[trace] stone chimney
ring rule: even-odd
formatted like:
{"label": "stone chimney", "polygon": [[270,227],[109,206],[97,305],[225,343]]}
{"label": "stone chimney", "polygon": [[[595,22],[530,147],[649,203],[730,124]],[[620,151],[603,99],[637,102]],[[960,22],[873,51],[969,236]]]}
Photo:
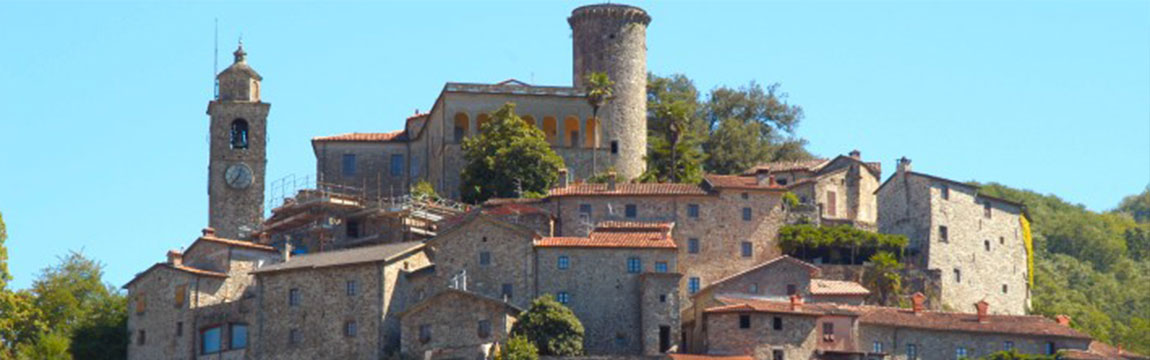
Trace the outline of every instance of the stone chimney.
{"label": "stone chimney", "polygon": [[755,172],[756,178],[756,182],[761,185],[766,185],[771,176],[769,169],[761,168]]}
{"label": "stone chimney", "polygon": [[905,157],[902,157],[898,160],[897,171],[898,174],[903,174],[907,172],[911,171],[911,160]]}
{"label": "stone chimney", "polygon": [[168,264],[175,266],[182,266],[182,253],[176,250],[169,250],[167,253],[167,260]]}
{"label": "stone chimney", "polygon": [[803,305],[803,301],[802,297],[798,294],[792,294],[790,297],[790,311],[801,311]]}
{"label": "stone chimney", "polygon": [[215,237],[215,229],[211,227],[206,227],[202,229],[202,237]]}
{"label": "stone chimney", "polygon": [[989,304],[984,299],[976,303],[977,314],[977,318],[979,323],[985,323],[989,322],[988,314]]}
{"label": "stone chimney", "polygon": [[557,187],[561,188],[565,188],[569,185],[568,172],[567,168],[560,168],[558,171],[558,178]]}
{"label": "stone chimney", "polygon": [[770,187],[773,187],[777,185],[774,175],[769,175],[767,179],[768,181],[767,185]]}
{"label": "stone chimney", "polygon": [[855,149],[856,150],[852,150],[849,154],[850,157],[856,160],[861,160],[861,153],[859,150]]}
{"label": "stone chimney", "polygon": [[282,261],[285,262],[289,261],[291,257],[291,253],[293,249],[293,247],[290,241],[285,241],[283,248],[281,252]]}
{"label": "stone chimney", "polygon": [[610,191],[615,191],[617,187],[616,185],[617,181],[616,176],[617,178],[617,176],[616,172],[612,171],[610,171],[607,176],[607,190]]}
{"label": "stone chimney", "polygon": [[922,313],[925,309],[924,303],[926,298],[927,297],[920,292],[916,292],[916,293],[912,295],[912,310],[915,315]]}
{"label": "stone chimney", "polygon": [[1061,314],[1056,316],[1056,322],[1061,325],[1066,326],[1070,326],[1071,318],[1070,316]]}

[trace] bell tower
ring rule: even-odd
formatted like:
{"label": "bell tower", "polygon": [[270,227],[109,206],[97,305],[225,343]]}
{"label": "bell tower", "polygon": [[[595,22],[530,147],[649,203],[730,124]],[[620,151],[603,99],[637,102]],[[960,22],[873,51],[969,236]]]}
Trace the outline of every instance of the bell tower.
{"label": "bell tower", "polygon": [[247,64],[246,55],[241,42],[234,54],[234,63],[217,75],[219,89],[216,98],[209,102],[207,113],[210,117],[210,150],[208,187],[209,201],[209,226],[215,229],[217,236],[232,239],[248,239],[258,230],[263,216],[266,157],[266,120],[271,104],[260,101],[260,82],[263,78]]}

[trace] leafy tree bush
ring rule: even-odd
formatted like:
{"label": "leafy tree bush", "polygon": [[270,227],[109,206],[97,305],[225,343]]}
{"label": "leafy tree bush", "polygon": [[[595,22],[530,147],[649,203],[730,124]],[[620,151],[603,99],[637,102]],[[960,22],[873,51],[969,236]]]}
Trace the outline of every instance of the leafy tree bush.
{"label": "leafy tree bush", "polygon": [[858,264],[882,251],[901,255],[908,242],[906,236],[893,234],[881,234],[857,229],[848,225],[824,226],[818,226],[807,224],[786,225],[779,229],[778,240],[779,247],[785,254],[811,262],[815,258],[821,258],[827,263],[835,263]]}
{"label": "leafy tree bush", "polygon": [[515,336],[510,338],[505,346],[501,347],[495,356],[495,360],[537,360],[539,357],[538,350],[534,344],[529,341],[525,336]]}
{"label": "leafy tree bush", "polygon": [[865,272],[864,279],[867,288],[878,292],[879,300],[881,305],[891,305],[892,295],[897,299],[897,295],[901,293],[902,286],[901,279],[901,271],[903,267],[899,262],[896,256],[889,252],[885,251],[880,251],[869,258],[870,264]]}
{"label": "leafy tree bush", "polygon": [[800,206],[800,200],[798,196],[792,192],[788,191],[782,197],[782,201],[784,205],[788,208],[794,208]]}
{"label": "leafy tree bush", "polygon": [[531,126],[518,117],[514,111],[515,107],[514,103],[508,103],[492,114],[491,120],[483,124],[479,135],[465,139],[462,146],[464,160],[466,165],[461,174],[463,200],[472,203],[480,203],[492,197],[520,197],[530,193],[540,194],[545,193],[557,178],[559,169],[564,167],[563,161],[551,148],[540,129]]}
{"label": "leafy tree bush", "polygon": [[523,312],[513,326],[511,332],[512,336],[523,336],[533,344],[539,351],[539,355],[550,356],[577,356],[583,354],[583,347],[584,329],[578,318],[566,307],[555,300],[550,294],[534,299],[529,308]]}
{"label": "leafy tree bush", "polygon": [[1054,360],[1059,359],[1059,355],[1045,355],[1021,354],[1014,350],[1007,351],[999,351],[980,358],[982,360]]}
{"label": "leafy tree bush", "polygon": [[412,186],[410,190],[411,196],[417,199],[436,200],[440,198],[439,194],[435,190],[433,186],[426,180],[420,180]]}

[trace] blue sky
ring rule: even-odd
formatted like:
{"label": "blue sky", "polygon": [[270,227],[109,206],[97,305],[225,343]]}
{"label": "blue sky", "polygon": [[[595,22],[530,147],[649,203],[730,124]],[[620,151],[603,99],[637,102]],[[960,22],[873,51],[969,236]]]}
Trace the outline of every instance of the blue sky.
{"label": "blue sky", "polygon": [[[27,286],[38,271],[72,249],[107,263],[107,281],[120,285],[164,256],[166,250],[188,245],[207,222],[207,104],[212,94],[213,20],[219,18],[220,67],[228,66],[237,39],[242,33],[250,64],[264,76],[263,99],[271,103],[268,178],[314,173],[314,160],[308,140],[317,135],[393,130],[416,109],[427,110],[446,81],[495,82],[510,78],[547,86],[571,83],[571,47],[566,15],[581,2],[228,2],[190,3],[2,2],[0,11],[0,209],[8,225],[10,265],[17,289]],[[888,175],[900,155],[912,158],[916,170],[959,180],[993,181],[1055,195],[1095,210],[1109,210],[1125,195],[1139,192],[1150,183],[1150,3],[1143,1],[914,2],[793,2],[637,2],[654,17],[648,32],[648,69],[657,74],[686,73],[704,91],[719,85],[777,82],[808,115],[797,130],[815,153],[828,157],[858,148],[866,159],[882,161]]]}

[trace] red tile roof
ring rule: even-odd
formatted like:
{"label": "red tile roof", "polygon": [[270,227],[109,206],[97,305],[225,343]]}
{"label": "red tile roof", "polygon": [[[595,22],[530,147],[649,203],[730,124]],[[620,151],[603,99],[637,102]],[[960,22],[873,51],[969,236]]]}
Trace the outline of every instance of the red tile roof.
{"label": "red tile roof", "polygon": [[759,190],[777,190],[781,191],[786,189],[786,187],[777,185],[771,186],[759,183],[757,177],[753,176],[731,175],[724,175],[708,174],[703,177],[712,186],[718,188],[744,189]]}
{"label": "red tile roof", "polygon": [[682,354],[677,353],[671,353],[667,355],[673,360],[753,360],[752,356],[744,355],[733,355],[729,356],[715,355]]}
{"label": "red tile roof", "polygon": [[676,245],[671,236],[671,231],[674,223],[602,222],[586,237],[545,237],[538,240],[535,245],[539,247],[579,247],[602,248],[635,248],[658,249],[675,249]]}
{"label": "red tile roof", "polygon": [[164,262],[166,263],[157,263],[145,270],[139,273],[121,288],[127,288],[140,279],[142,279],[145,275],[158,268],[166,268],[183,272],[195,275],[206,276],[221,278],[228,278],[227,274],[218,272],[205,270],[182,265],[176,265]]}
{"label": "red tile roof", "polygon": [[546,211],[537,207],[521,203],[505,203],[500,205],[485,208],[482,210],[484,214],[489,215],[501,216],[510,215],[543,214],[550,214]]}
{"label": "red tile roof", "polygon": [[[258,244],[250,242],[216,237],[212,236],[204,236],[197,239],[197,241],[200,240],[217,243],[230,246],[242,247],[259,250],[274,252],[279,252],[276,248],[266,245]],[[195,243],[192,244],[194,247]]]}
{"label": "red tile roof", "polygon": [[715,299],[724,305],[708,308],[703,311],[706,313],[728,313],[751,312],[776,313],[798,315],[818,316],[825,315],[854,315],[856,314],[848,309],[843,309],[839,305],[832,303],[804,303],[796,308],[792,308],[791,302],[723,296],[719,296]]}
{"label": "red tile roof", "polygon": [[811,160],[789,161],[782,161],[759,164],[744,172],[746,174],[754,174],[762,170],[768,170],[772,172],[805,171],[815,172],[829,161],[826,159],[813,159]]}
{"label": "red tile roof", "polygon": [[1025,315],[988,315],[988,320],[984,322],[979,322],[976,314],[924,311],[918,314],[909,309],[873,306],[860,306],[856,307],[860,314],[859,322],[866,324],[935,330],[991,333],[1042,336],[1054,336],[1070,338],[1090,339],[1090,337],[1067,326],[1061,325],[1053,320],[1041,316]]}
{"label": "red tile roof", "polygon": [[356,142],[388,142],[402,140],[405,138],[405,131],[403,130],[394,131],[385,133],[350,133],[337,135],[316,137],[311,140],[314,142],[326,142],[333,141]]}
{"label": "red tile roof", "polygon": [[822,279],[811,279],[809,291],[812,295],[821,296],[848,295],[859,295],[864,296],[870,294],[870,291],[860,284],[852,281],[842,281]]}
{"label": "red tile roof", "polygon": [[807,268],[812,276],[818,273],[820,270],[817,266],[787,255],[781,255],[766,261],[760,264],[756,265],[734,274],[728,276],[712,283],[702,290],[717,286],[723,283],[744,275],[754,272],[758,270],[772,265],[782,261],[790,262]]}
{"label": "red tile roof", "polygon": [[1092,341],[1089,346],[1088,350],[1070,349],[1064,351],[1064,359],[1071,360],[1089,360],[1120,359],[1139,360],[1150,359],[1149,357],[1135,353],[1098,341]]}
{"label": "red tile roof", "polygon": [[706,195],[709,193],[696,184],[641,183],[621,183],[616,185],[616,189],[612,191],[607,190],[607,184],[575,184],[560,188],[550,190],[550,196],[592,196],[596,195],[635,196],[666,195]]}

